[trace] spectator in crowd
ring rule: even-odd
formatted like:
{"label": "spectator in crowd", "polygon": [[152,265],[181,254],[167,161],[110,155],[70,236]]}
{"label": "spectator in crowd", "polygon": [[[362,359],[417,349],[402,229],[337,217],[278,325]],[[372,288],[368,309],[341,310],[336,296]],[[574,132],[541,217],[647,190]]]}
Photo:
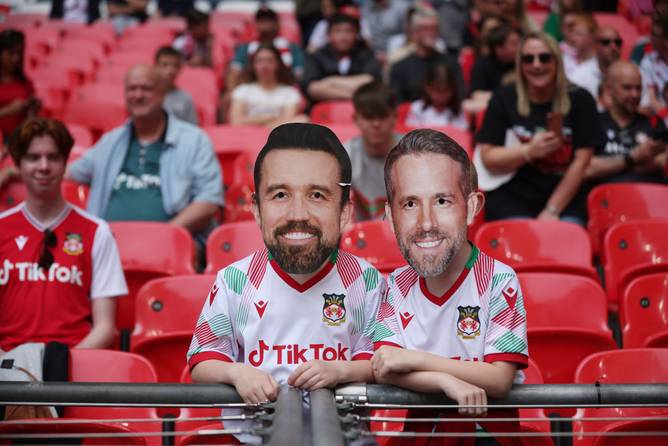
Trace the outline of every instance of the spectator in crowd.
{"label": "spectator in crowd", "polygon": [[569,75],[569,80],[573,83],[587,90],[594,97],[598,97],[599,87],[610,65],[620,58],[622,44],[622,40],[618,32],[612,27],[605,26],[598,28],[596,36],[595,57],[582,64]]}
{"label": "spectator in crowd", "polygon": [[[517,370],[528,367],[526,313],[519,281],[512,268],[489,257],[467,241],[467,229],[482,206],[482,196],[475,187],[475,173],[465,151],[453,140],[435,130],[421,129],[408,133],[388,155],[385,168],[388,201],[387,210],[400,250],[410,266],[404,266],[391,273],[386,294],[381,302],[375,328],[372,367],[376,382],[404,387],[421,392],[442,392],[460,405],[459,414],[479,418],[476,422],[432,423],[426,422],[406,423],[406,431],[474,433],[478,424],[488,433],[520,431],[517,409],[487,411],[488,398],[505,398],[513,383],[522,383],[524,376]],[[515,439],[505,437],[491,444],[518,445]],[[409,410],[406,418],[425,417],[425,412]],[[487,414],[492,418],[504,418],[504,422],[484,421]],[[407,438],[396,445],[414,445],[413,439]]]}
{"label": "spectator in crowd", "polygon": [[302,75],[304,67],[304,57],[302,49],[296,44],[279,35],[280,28],[279,17],[277,13],[265,6],[261,6],[257,11],[255,15],[255,28],[257,35],[256,40],[239,45],[235,51],[234,57],[230,65],[227,80],[227,87],[230,91],[239,84],[243,70],[247,67],[250,56],[259,48],[260,44],[270,44],[279,50],[283,63],[291,69],[295,78],[300,79]]}
{"label": "spectator in crowd", "polygon": [[176,80],[182,68],[182,57],[180,52],[170,46],[161,47],[156,53],[155,58],[155,68],[157,73],[160,77],[164,84],[165,94],[163,105],[164,109],[169,113],[182,120],[198,126],[198,118],[194,102],[190,95],[176,86]]}
{"label": "spectator in crowd", "polygon": [[480,19],[489,16],[494,16],[502,18],[509,22],[512,26],[521,30],[523,34],[539,30],[537,26],[531,18],[526,12],[525,2],[522,0],[475,0],[475,11]]}
{"label": "spectator in crowd", "polygon": [[361,11],[361,35],[370,45],[381,64],[386,60],[386,51],[388,44],[389,38],[394,35],[403,34],[405,30],[405,18],[409,5],[403,0],[370,0],[362,4]]}
{"label": "spectator in crowd", "polygon": [[465,38],[467,26],[469,22],[469,11],[471,7],[472,0],[432,0],[431,2],[438,13],[440,26],[439,31],[439,35],[448,49],[454,53],[459,51],[465,44]]}
{"label": "spectator in crowd", "polygon": [[643,79],[643,97],[641,102],[642,107],[653,113],[657,112],[666,105],[663,101],[662,93],[665,86],[668,82],[668,16],[663,16],[655,15],[652,22],[651,35],[651,42],[653,50],[643,56],[640,66]]}
{"label": "spectator in crowd", "polygon": [[52,0],[49,18],[54,19],[62,20],[66,22],[81,23],[90,24],[100,18],[100,0],[88,0],[84,1],[76,0]]}
{"label": "spectator in crowd", "polygon": [[306,47],[315,28],[324,15],[322,7],[322,0],[295,0],[295,13],[301,32],[303,46]]}
{"label": "spectator in crowd", "polygon": [[359,16],[359,10],[351,0],[321,0],[321,7],[323,17],[317,22],[307,41],[306,47],[308,52],[312,53],[325,46],[328,42],[327,33],[329,17],[338,12],[354,16]]}
{"label": "spectator in crowd", "polygon": [[146,21],[148,17],[147,9],[149,0],[107,0],[107,8],[109,15],[111,21],[117,34],[122,35],[125,30],[129,27],[135,26]]}
{"label": "spectator in crowd", "polygon": [[[386,54],[387,55],[384,68],[384,77],[387,77],[391,68],[394,64],[415,51],[415,37],[416,33],[412,24],[413,22],[412,17],[416,10],[416,6],[412,6],[407,10],[406,17],[405,33],[392,36],[388,39],[388,44]],[[434,47],[440,52],[446,52],[446,47],[445,42],[439,36],[434,43]]]}
{"label": "spectator in crowd", "polygon": [[302,98],[300,92],[293,84],[293,78],[291,72],[283,63],[278,49],[269,44],[261,44],[258,49],[254,52],[242,78],[242,83],[231,92],[230,125],[261,125],[272,127],[295,120],[302,121],[307,120],[306,116],[299,114]]}
{"label": "spectator in crowd", "polygon": [[[379,272],[365,261],[338,249],[342,232],[352,215],[349,197],[352,167],[344,148],[331,130],[315,124],[293,123],[280,126],[273,130],[257,158],[254,173],[256,192],[252,208],[266,247],[219,271],[211,291],[207,297],[187,356],[193,382],[232,384],[246,403],[257,404],[276,399],[280,385],[311,391],[349,382],[369,382],[373,376],[369,359],[373,352],[373,330],[376,314],[385,285]],[[225,420],[225,427],[250,432],[247,424]],[[245,444],[256,444],[258,439],[246,434],[237,438]],[[310,432],[311,427],[306,425],[303,432]],[[288,353],[292,347],[295,355]]]}
{"label": "spectator in crowd", "polygon": [[632,181],[655,182],[666,182],[664,167],[666,163],[666,128],[662,120],[640,114],[639,110],[642,88],[641,74],[637,67],[628,61],[616,61],[609,69],[606,79],[611,100],[609,109],[600,114],[601,124],[606,135],[606,144],[597,150],[587,170],[587,178],[602,182],[625,182]]}
{"label": "spectator in crowd", "polygon": [[35,96],[33,85],[25,75],[23,67],[25,39],[22,32],[10,29],[0,32],[0,131],[5,139],[9,138],[13,130],[26,118],[36,114],[40,107],[40,102]]}
{"label": "spectator in crowd", "polygon": [[328,45],[312,54],[308,54],[305,61],[304,75],[301,81],[302,89],[313,102],[324,100],[351,99],[357,88],[373,79],[379,79],[381,74],[379,65],[372,52],[360,38],[359,33],[359,23],[357,19],[348,15],[337,13],[328,18]]}
{"label": "spectator in crowd", "polygon": [[195,9],[190,9],[185,15],[187,26],[185,33],[176,38],[173,43],[173,47],[182,54],[187,64],[193,66],[197,66],[212,67],[212,47],[213,37],[210,31],[209,24],[209,15]]}
{"label": "spectator in crowd", "polygon": [[488,220],[523,217],[551,220],[562,219],[584,224],[587,195],[581,186],[584,175],[594,150],[604,144],[604,136],[599,123],[595,101],[588,92],[576,87],[570,88],[563,69],[563,63],[556,41],[542,33],[531,33],[522,40],[516,63],[517,82],[513,85],[499,88],[492,96],[477,138],[479,148],[476,152],[476,166],[480,175],[480,189],[487,191],[485,215]]}
{"label": "spectator in crowd", "polygon": [[543,31],[559,42],[561,42],[564,37],[562,33],[562,19],[566,14],[573,13],[577,13],[583,11],[582,0],[558,0],[554,2],[552,10],[548,15],[543,25]]}
{"label": "spectator in crowd", "polygon": [[422,98],[411,103],[405,122],[406,126],[417,127],[450,126],[464,130],[468,130],[468,120],[462,108],[462,99],[456,85],[454,75],[446,65],[435,65],[428,73],[424,81]]}
{"label": "spectator in crowd", "polygon": [[11,137],[9,150],[26,188],[27,197],[24,202],[0,215],[0,351],[8,351],[20,345],[31,342],[44,343],[56,341],[78,348],[105,348],[111,345],[115,330],[115,297],[124,295],[128,292],[115,242],[108,225],[103,221],[67,203],[61,194],[61,185],[73,139],[63,124],[57,121],[41,118],[31,118],[23,123]]}
{"label": "spectator in crowd", "polygon": [[90,185],[88,208],[89,212],[108,221],[130,220],[161,221],[183,227],[192,232],[201,235],[211,228],[213,216],[223,204],[222,189],[222,175],[209,139],[202,130],[171,115],[166,114],[163,109],[164,94],[158,75],[153,67],[139,64],[128,71],[125,81],[125,97],[129,120],[126,124],[103,135],[97,144],[69,167],[69,176],[76,181]]}
{"label": "spectator in crowd", "polygon": [[479,35],[475,42],[473,42],[473,50],[476,57],[491,55],[492,52],[489,46],[488,36],[491,31],[499,26],[503,23],[509,23],[503,18],[495,16],[487,16],[480,21],[479,28]]}
{"label": "spectator in crowd", "polygon": [[595,39],[597,32],[597,25],[592,15],[588,13],[577,13],[569,16],[573,19],[569,32],[565,41],[570,47],[563,51],[564,68],[568,78],[574,70],[582,65],[592,61],[595,57]]}
{"label": "spectator in crowd", "polygon": [[430,69],[435,65],[442,64],[447,65],[454,74],[458,90],[462,92],[467,92],[457,58],[451,55],[439,52],[435,46],[438,39],[438,16],[432,8],[420,7],[413,13],[411,26],[414,34],[414,40],[415,48],[413,52],[393,65],[390,70],[389,77],[390,84],[396,93],[399,102],[407,102],[419,99],[423,81]]}
{"label": "spectator in crowd", "polygon": [[519,31],[511,27],[509,23],[505,21],[490,30],[486,39],[486,44],[489,49],[489,54],[477,57],[474,64],[471,77],[472,100],[480,103],[480,108],[485,108],[492,92],[501,85],[507,85],[514,82],[514,68],[516,55],[521,37]]}
{"label": "spectator in crowd", "polygon": [[378,81],[374,81],[364,85],[357,90],[352,98],[355,110],[354,121],[362,134],[347,142],[346,146],[352,162],[352,185],[354,193],[353,200],[355,216],[355,221],[359,221],[382,218],[386,199],[383,176],[383,166],[387,154],[402,136],[394,131],[397,115],[397,106],[396,97],[391,89]]}

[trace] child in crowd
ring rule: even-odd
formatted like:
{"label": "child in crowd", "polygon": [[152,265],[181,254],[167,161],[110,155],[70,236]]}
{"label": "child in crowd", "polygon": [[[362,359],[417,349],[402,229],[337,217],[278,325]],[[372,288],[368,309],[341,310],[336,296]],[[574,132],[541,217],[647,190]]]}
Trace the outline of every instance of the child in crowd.
{"label": "child in crowd", "polygon": [[186,92],[176,86],[176,80],[182,68],[182,55],[172,47],[166,46],[161,48],[156,52],[155,59],[155,66],[158,74],[164,83],[165,91],[165,96],[163,104],[165,110],[178,118],[198,126],[198,118],[192,97]]}
{"label": "child in crowd", "polygon": [[461,98],[455,84],[454,76],[446,65],[435,65],[428,73],[423,84],[423,97],[411,103],[405,124],[411,127],[450,126],[464,130],[468,129],[468,122],[461,106]]}

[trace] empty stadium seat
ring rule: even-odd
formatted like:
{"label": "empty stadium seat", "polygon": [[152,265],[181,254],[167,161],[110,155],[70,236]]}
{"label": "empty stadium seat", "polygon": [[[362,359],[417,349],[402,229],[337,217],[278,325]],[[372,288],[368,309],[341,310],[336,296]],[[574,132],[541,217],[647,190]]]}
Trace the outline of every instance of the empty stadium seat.
{"label": "empty stadium seat", "polygon": [[659,347],[668,348],[668,321],[666,317],[668,305],[668,273],[659,273],[641,276],[631,281],[622,294],[619,306],[619,314],[622,331],[624,348],[653,347]]}
{"label": "empty stadium seat", "polygon": [[576,224],[558,221],[548,221],[529,219],[517,219],[484,223],[478,230],[475,237],[475,243],[482,251],[514,268],[518,272],[559,272],[582,275],[596,279],[598,277],[592,265],[592,255],[590,241],[586,231]]}
{"label": "empty stadium seat", "polygon": [[[668,219],[650,219],[618,223],[611,228],[605,236],[603,249],[605,261],[604,265],[606,289],[611,308],[615,308],[618,300],[631,280],[641,275],[655,272],[668,271]],[[664,203],[655,205],[666,207]]]}
{"label": "empty stadium seat", "polygon": [[179,382],[194,329],[204,301],[215,280],[215,275],[184,275],[155,279],[148,282],[138,291],[135,302],[135,327],[131,337],[131,351],[149,359],[155,368],[160,382]]}
{"label": "empty stadium seat", "polygon": [[70,123],[66,123],[67,130],[69,131],[74,140],[74,145],[86,149],[88,149],[92,147],[94,143],[94,138],[92,132],[86,127],[78,124]]}
{"label": "empty stadium seat", "polygon": [[[67,419],[67,424],[54,419],[52,423],[37,425],[12,425],[0,424],[0,433],[22,433],[59,434],[83,433],[85,438],[87,434],[107,433],[124,434],[135,432],[157,433],[162,431],[161,421],[155,409],[151,408],[97,407],[69,406],[64,407],[63,419]],[[109,382],[152,383],[157,382],[156,373],[151,364],[143,357],[130,353],[108,350],[70,349],[70,382]],[[114,444],[125,445],[161,445],[160,437],[119,437],[114,437]],[[88,439],[82,444],[108,444],[109,439]],[[137,423],[127,421],[134,418],[139,419],[153,419],[156,421]],[[84,422],[88,420],[105,420],[98,423]],[[117,422],[107,421],[112,419],[125,420]],[[81,423],[73,422],[82,419]]]}
{"label": "empty stadium seat", "polygon": [[123,124],[127,117],[127,113],[125,105],[125,97],[122,84],[89,84],[78,89],[71,98],[64,111],[64,120],[69,123],[79,124],[88,128],[94,133],[94,137],[98,137],[103,133]]}
{"label": "empty stadium seat", "polygon": [[[664,421],[638,420],[624,420],[624,418],[639,417],[668,417],[668,408],[645,408],[580,408],[574,418],[573,429],[575,436],[574,444],[580,446],[590,445],[601,446],[628,446],[641,444],[645,446],[657,446],[666,444],[666,432],[668,432],[668,424]],[[576,384],[631,384],[664,383],[668,374],[668,349],[624,349],[616,351],[603,352],[591,355],[580,364],[575,374]],[[617,433],[632,432],[662,432],[663,436],[610,437],[604,433]],[[602,418],[615,418],[620,420],[587,421],[584,419],[593,417]],[[599,432],[604,434],[599,437],[584,436],[584,433]]]}
{"label": "empty stadium seat", "polygon": [[129,295],[118,299],[116,320],[117,328],[130,331],[134,328],[135,306],[135,297],[142,285],[152,279],[167,276],[190,274],[194,274],[193,262],[194,258],[194,248],[191,236],[185,229],[168,223],[152,222],[111,222],[110,226],[118,247],[124,272],[128,285]]}
{"label": "empty stadium seat", "polygon": [[310,112],[310,117],[313,123],[328,125],[326,124],[354,124],[353,118],[354,114],[354,107],[352,101],[348,100],[338,100],[336,101],[324,101],[316,103],[312,108]]}
{"label": "empty stadium seat", "polygon": [[89,193],[89,187],[86,185],[78,183],[72,180],[64,179],[61,184],[61,188],[64,199],[70,203],[80,208],[85,209],[87,204],[87,201]]}
{"label": "empty stadium seat", "polygon": [[581,360],[592,353],[617,348],[607,324],[607,309],[605,293],[598,283],[592,279],[582,276],[554,273],[520,273],[519,278],[522,289],[528,324],[528,340],[531,356],[539,366],[547,383],[573,383],[574,371]]}
{"label": "empty stadium seat", "polygon": [[225,191],[225,205],[223,211],[223,223],[230,223],[246,221],[254,221],[254,217],[252,211],[252,195],[253,191],[252,186],[245,183],[239,183],[233,184]]}
{"label": "empty stadium seat", "polygon": [[376,220],[377,221],[365,221],[354,224],[351,229],[343,234],[341,240],[341,249],[366,260],[374,266],[382,273],[390,273],[395,269],[406,264],[406,262],[402,256],[396,241],[396,238],[388,222]]}
{"label": "empty stadium seat", "polygon": [[249,255],[255,251],[263,248],[264,244],[259,226],[255,221],[243,221],[245,222],[226,223],[215,229],[208,237],[206,250],[207,264],[205,271],[210,274],[214,274],[224,267]]}
{"label": "empty stadium seat", "polygon": [[216,126],[204,127],[204,130],[210,138],[216,150],[239,150],[241,149],[248,150],[252,153],[258,153],[266,142],[269,135],[270,129],[260,126],[244,126],[218,125]]}
{"label": "empty stadium seat", "polygon": [[668,186],[664,185],[645,183],[618,183],[600,185],[594,188],[588,195],[588,229],[593,245],[594,253],[599,253],[605,233],[614,223],[649,218],[668,218],[668,206],[662,206],[661,203],[668,203]]}

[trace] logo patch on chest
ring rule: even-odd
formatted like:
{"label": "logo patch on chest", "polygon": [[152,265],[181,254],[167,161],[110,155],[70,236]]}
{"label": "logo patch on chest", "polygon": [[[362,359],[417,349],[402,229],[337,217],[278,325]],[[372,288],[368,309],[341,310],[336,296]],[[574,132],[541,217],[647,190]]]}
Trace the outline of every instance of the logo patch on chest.
{"label": "logo patch on chest", "polygon": [[464,339],[473,339],[480,335],[480,323],[479,314],[480,306],[465,306],[467,307],[459,306],[457,308],[459,312],[457,326],[457,335],[462,337]]}
{"label": "logo patch on chest", "polygon": [[83,253],[83,247],[82,238],[81,234],[75,233],[67,233],[65,240],[63,244],[63,250],[66,254],[73,255],[79,255]]}
{"label": "logo patch on chest", "polygon": [[15,241],[20,252],[21,251],[22,251],[26,244],[28,240],[28,237],[23,235],[20,235],[15,238]]}
{"label": "logo patch on chest", "polygon": [[323,322],[330,326],[338,326],[345,322],[346,318],[346,311],[344,303],[345,294],[323,294],[324,301],[323,310]]}

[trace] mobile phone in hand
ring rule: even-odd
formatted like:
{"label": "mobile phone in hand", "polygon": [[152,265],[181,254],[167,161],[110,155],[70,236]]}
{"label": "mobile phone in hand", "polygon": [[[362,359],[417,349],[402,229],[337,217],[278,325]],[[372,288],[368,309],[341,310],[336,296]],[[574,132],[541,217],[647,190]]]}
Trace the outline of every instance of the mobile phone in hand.
{"label": "mobile phone in hand", "polygon": [[548,112],[547,117],[546,129],[549,131],[554,132],[557,137],[562,138],[563,122],[563,114],[556,112]]}

